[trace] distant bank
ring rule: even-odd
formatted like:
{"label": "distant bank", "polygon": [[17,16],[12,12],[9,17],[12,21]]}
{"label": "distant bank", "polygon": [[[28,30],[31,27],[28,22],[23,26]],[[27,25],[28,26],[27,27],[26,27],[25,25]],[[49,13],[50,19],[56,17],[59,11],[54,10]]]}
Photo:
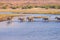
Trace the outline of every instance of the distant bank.
{"label": "distant bank", "polygon": [[[18,12],[22,14],[60,14],[60,9],[51,9],[39,8],[33,8],[29,9],[0,9],[0,12],[14,12]],[[18,14],[19,13],[17,13],[17,14]]]}

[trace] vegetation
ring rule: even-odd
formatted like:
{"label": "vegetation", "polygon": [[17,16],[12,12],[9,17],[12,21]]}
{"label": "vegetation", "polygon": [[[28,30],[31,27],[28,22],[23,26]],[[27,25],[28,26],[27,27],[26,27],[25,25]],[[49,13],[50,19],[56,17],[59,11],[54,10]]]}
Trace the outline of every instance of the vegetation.
{"label": "vegetation", "polygon": [[7,9],[7,5],[3,6],[2,5],[2,9]]}
{"label": "vegetation", "polygon": [[23,6],[22,9],[26,9],[37,8],[43,8],[50,9],[48,8],[56,9],[60,9],[60,5],[46,5],[40,6],[36,6],[26,5],[28,6]]}
{"label": "vegetation", "polygon": [[[13,6],[13,4],[12,5],[11,4],[9,5],[8,4],[0,3],[0,5],[1,7],[0,8],[2,7],[2,9],[5,9],[6,12],[7,7],[8,9],[11,8],[13,12],[13,9],[18,9],[18,10],[14,10],[14,12],[23,12],[23,13],[39,13],[40,14],[40,13],[50,13],[50,14],[57,14],[57,13],[60,14],[60,5],[42,5],[42,6],[33,6],[34,5],[18,6],[18,5],[15,5]],[[32,8],[36,8],[36,9],[32,9]],[[11,10],[7,10],[7,11],[11,11]],[[39,8],[42,8],[42,9],[39,9]],[[22,10],[22,9],[25,9],[25,10]],[[3,11],[3,10],[0,10],[0,11]],[[19,8],[21,8],[21,10]],[[32,9],[31,11],[30,9]],[[52,10],[53,8],[54,10]],[[2,4],[3,4],[3,5]],[[26,10],[27,9],[27,10]],[[44,10],[45,9],[45,10]],[[49,9],[50,9],[50,10]],[[36,11],[37,10],[37,11]],[[43,11],[42,11],[43,10]]]}
{"label": "vegetation", "polygon": [[30,9],[34,7],[30,5],[29,5],[25,6],[23,6],[22,9]]}
{"label": "vegetation", "polygon": [[44,5],[42,6],[35,6],[35,8],[44,8],[48,9],[51,8],[56,9],[60,9],[60,5]]}
{"label": "vegetation", "polygon": [[19,8],[19,6],[12,6],[9,8],[15,9]]}
{"label": "vegetation", "polygon": [[20,6],[9,3],[5,4],[7,3],[0,2],[0,9],[2,6],[2,9],[8,9],[6,8],[16,9],[21,8],[22,9],[26,9],[37,8],[43,8],[50,9],[48,8],[56,9],[60,9],[60,5],[52,4],[48,5],[50,4],[42,5],[37,6],[37,5],[34,6],[30,4],[28,5],[22,6],[18,5]]}
{"label": "vegetation", "polygon": [[[16,9],[21,8],[22,9],[26,9],[37,8],[43,8],[50,9],[48,8],[56,9],[60,9],[60,5],[53,4],[51,5],[52,4],[48,5],[41,5],[39,6],[35,5],[37,6],[30,5],[20,6],[14,5],[13,7],[13,4],[10,4],[0,3],[0,6],[2,6],[2,9],[8,9],[6,8]],[[9,6],[10,6],[10,7],[9,8]]]}

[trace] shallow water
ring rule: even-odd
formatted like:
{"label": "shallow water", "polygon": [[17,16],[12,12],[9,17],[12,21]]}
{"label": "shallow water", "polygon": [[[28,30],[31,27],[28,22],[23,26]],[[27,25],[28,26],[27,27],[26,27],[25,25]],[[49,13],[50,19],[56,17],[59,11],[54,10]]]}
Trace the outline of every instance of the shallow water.
{"label": "shallow water", "polygon": [[[0,40],[60,40],[60,22],[53,22],[55,21],[51,22],[45,22],[41,20],[40,22],[40,19],[37,19],[36,22],[21,22],[16,19],[14,19],[11,23],[7,24],[9,23],[7,21],[3,22],[0,22]],[[60,16],[60,15],[56,15],[44,14],[33,14],[35,15],[29,14],[32,16],[41,16],[39,15],[44,16],[49,16],[51,18],[49,19],[54,19],[55,16]],[[38,22],[38,20],[39,20],[39,21]]]}

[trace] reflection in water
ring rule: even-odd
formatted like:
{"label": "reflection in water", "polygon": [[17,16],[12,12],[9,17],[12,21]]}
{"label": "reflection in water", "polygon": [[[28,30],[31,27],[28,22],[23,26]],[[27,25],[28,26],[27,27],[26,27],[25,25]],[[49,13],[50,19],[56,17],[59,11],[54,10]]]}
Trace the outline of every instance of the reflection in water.
{"label": "reflection in water", "polygon": [[7,22],[7,26],[8,25],[12,24],[12,20],[8,20]]}
{"label": "reflection in water", "polygon": [[[59,40],[60,39],[60,22],[42,22],[40,21],[40,22],[22,22],[21,23],[17,21],[16,22],[14,21],[14,22],[13,21],[12,24],[4,28],[0,28],[0,40]],[[5,24],[6,22],[2,24]],[[0,24],[1,24],[1,23]],[[5,25],[4,26],[5,26]]]}

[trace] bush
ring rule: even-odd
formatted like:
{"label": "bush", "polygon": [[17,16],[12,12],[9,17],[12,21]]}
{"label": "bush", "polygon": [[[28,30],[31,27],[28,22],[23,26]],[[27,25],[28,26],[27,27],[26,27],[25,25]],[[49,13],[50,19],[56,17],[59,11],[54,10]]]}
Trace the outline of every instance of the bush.
{"label": "bush", "polygon": [[60,6],[56,6],[56,9],[60,9]]}
{"label": "bush", "polygon": [[2,9],[7,9],[7,6],[3,6]]}
{"label": "bush", "polygon": [[55,8],[55,6],[53,5],[51,6],[48,7],[50,8]]}
{"label": "bush", "polygon": [[23,6],[22,9],[30,9],[34,7],[30,5],[29,5],[25,6]]}
{"label": "bush", "polygon": [[43,6],[35,6],[35,8],[44,8],[48,9],[49,8],[60,9],[60,6],[58,5],[45,5]]}
{"label": "bush", "polygon": [[58,9],[60,9],[60,6],[58,6]]}
{"label": "bush", "polygon": [[11,7],[12,9],[16,9],[16,7]]}
{"label": "bush", "polygon": [[40,8],[40,6],[35,6],[35,8]]}

